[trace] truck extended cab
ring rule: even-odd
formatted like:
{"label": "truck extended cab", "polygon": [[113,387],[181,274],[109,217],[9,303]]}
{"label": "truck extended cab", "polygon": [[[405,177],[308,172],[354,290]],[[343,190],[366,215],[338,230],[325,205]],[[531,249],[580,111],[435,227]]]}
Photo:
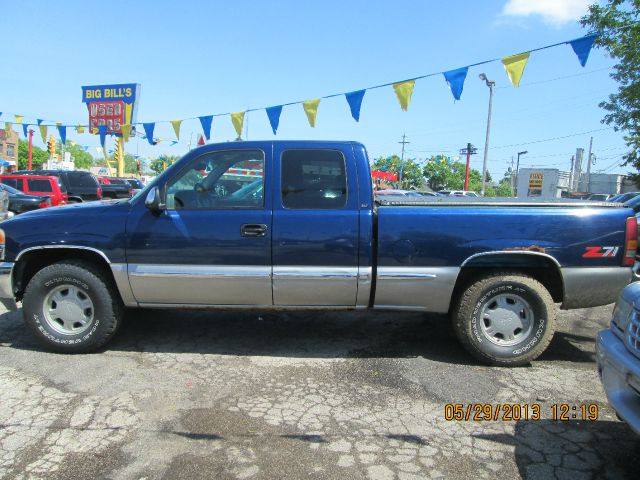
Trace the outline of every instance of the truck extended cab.
{"label": "truck extended cab", "polygon": [[444,313],[450,316],[454,330],[465,348],[482,362],[499,365],[522,365],[542,354],[554,334],[555,304],[567,309],[609,304],[631,279],[637,240],[637,223],[632,211],[616,204],[565,201],[528,203],[504,200],[435,197],[374,200],[367,153],[363,145],[353,142],[249,141],[208,145],[192,150],[131,199],[74,205],[24,214],[0,224],[3,245],[0,272],[0,298],[11,309],[21,300],[24,320],[33,333],[50,348],[63,352],[87,352],[106,344],[116,332],[126,307],[181,308],[208,307],[271,309],[382,309]]}

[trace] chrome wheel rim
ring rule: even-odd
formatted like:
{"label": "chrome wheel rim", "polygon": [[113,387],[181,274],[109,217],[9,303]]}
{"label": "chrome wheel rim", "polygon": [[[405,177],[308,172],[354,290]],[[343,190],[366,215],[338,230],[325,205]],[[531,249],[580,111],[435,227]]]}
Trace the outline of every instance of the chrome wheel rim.
{"label": "chrome wheel rim", "polygon": [[489,299],[482,307],[481,311],[480,324],[481,330],[484,335],[491,343],[501,346],[512,346],[517,344],[529,336],[533,328],[534,322],[534,316],[532,308],[527,301],[518,295],[512,294],[500,294]]}
{"label": "chrome wheel rim", "polygon": [[90,327],[93,322],[94,314],[94,305],[86,291],[78,286],[66,284],[57,287],[50,292],[45,298],[43,307],[44,317],[48,326],[56,332],[65,335],[74,335],[82,333]]}

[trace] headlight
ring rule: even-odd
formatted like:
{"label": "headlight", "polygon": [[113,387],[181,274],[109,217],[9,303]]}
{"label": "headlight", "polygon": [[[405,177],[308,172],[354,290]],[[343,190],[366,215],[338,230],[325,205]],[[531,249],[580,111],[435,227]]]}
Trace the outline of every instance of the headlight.
{"label": "headlight", "polygon": [[622,335],[626,329],[629,323],[630,317],[633,311],[633,304],[624,299],[621,295],[617,302],[613,313],[612,324],[612,329],[614,333]]}

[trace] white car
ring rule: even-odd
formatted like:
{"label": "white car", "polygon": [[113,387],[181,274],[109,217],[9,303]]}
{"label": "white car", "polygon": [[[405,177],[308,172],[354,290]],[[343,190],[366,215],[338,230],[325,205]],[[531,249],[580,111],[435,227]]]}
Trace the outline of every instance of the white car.
{"label": "white car", "polygon": [[472,191],[458,190],[443,190],[436,192],[440,195],[445,196],[457,196],[476,197],[476,198],[480,197],[477,193]]}

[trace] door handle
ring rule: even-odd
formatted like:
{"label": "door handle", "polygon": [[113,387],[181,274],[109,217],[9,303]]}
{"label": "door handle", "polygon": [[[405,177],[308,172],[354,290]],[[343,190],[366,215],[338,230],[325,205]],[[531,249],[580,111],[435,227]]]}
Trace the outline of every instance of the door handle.
{"label": "door handle", "polygon": [[263,224],[241,224],[241,236],[248,237],[262,237],[266,235],[267,231],[267,225]]}

